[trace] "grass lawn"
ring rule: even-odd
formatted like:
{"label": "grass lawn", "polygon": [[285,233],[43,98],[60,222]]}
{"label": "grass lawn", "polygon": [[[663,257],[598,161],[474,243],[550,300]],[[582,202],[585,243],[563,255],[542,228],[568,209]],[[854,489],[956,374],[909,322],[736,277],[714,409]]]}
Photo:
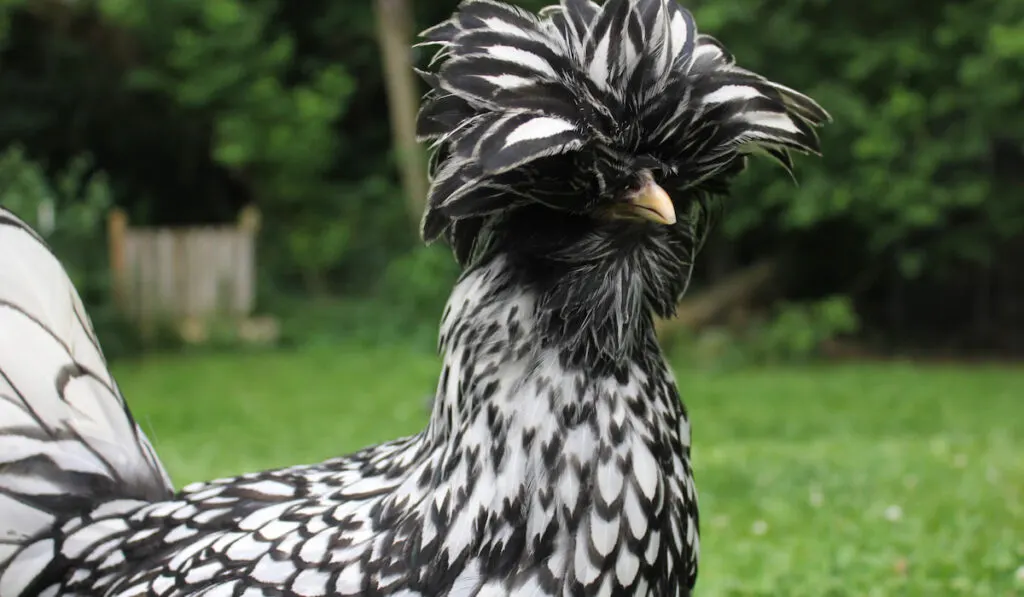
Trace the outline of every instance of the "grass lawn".
{"label": "grass lawn", "polygon": [[[717,374],[679,370],[680,387],[694,419],[694,461],[702,503],[702,563],[698,594],[702,597],[734,595],[783,596],[1024,596],[1024,369],[1003,367],[960,368],[890,364],[741,371]],[[178,484],[269,467],[315,461],[418,430],[425,421],[424,396],[432,391],[437,368],[434,358],[413,352],[352,349],[272,354],[245,354],[166,358],[119,364],[114,371],[134,410]]]}

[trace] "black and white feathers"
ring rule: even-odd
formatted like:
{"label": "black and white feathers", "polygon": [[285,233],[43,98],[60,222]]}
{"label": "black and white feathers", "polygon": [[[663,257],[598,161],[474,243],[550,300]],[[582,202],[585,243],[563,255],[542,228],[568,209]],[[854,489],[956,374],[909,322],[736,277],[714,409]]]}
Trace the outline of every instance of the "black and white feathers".
{"label": "black and white feathers", "polygon": [[[464,266],[506,253],[518,264],[523,284],[537,291],[550,337],[559,337],[574,359],[605,367],[625,359],[642,343],[642,327],[651,315],[670,316],[688,283],[695,255],[703,239],[707,200],[727,192],[729,180],[743,169],[748,154],[766,154],[791,170],[790,151],[817,153],[816,127],[829,116],[811,98],[739,67],[716,39],[698,34],[692,15],[673,0],[610,0],[602,7],[588,0],[566,0],[535,15],[492,0],[464,1],[451,19],[425,32],[426,44],[438,47],[430,72],[422,73],[430,85],[419,115],[419,134],[434,145],[433,180],[421,231],[428,242],[443,234]],[[671,225],[622,220],[623,209],[648,220],[629,204],[645,192],[647,198],[661,197],[661,212],[673,211]]]}
{"label": "black and white feathers", "polygon": [[77,293],[60,264],[33,230],[12,214],[0,208],[0,596],[18,596],[55,558],[55,543],[51,540],[34,541],[29,549],[21,549],[37,535],[48,533],[55,524],[104,502],[119,500],[144,502],[165,499],[172,495],[171,484],[147,439],[132,418],[110,373]]}
{"label": "black and white feathers", "polygon": [[36,235],[0,207],[0,368],[4,417],[0,422],[0,593],[5,597],[235,597],[435,596],[688,595],[696,572],[698,518],[689,462],[689,427],[671,376],[652,338],[641,355],[610,376],[563,364],[560,348],[544,340],[536,296],[516,284],[516,271],[504,257],[468,272],[454,290],[441,326],[443,364],[430,423],[423,432],[334,460],[191,485],[175,494],[109,376],[76,295],[59,263]]}
{"label": "black and white feathers", "polygon": [[536,16],[490,0],[474,0],[425,35],[441,47],[420,118],[420,133],[436,145],[434,177],[422,232],[428,241],[444,233],[466,268],[449,299],[439,330],[443,362],[429,424],[421,433],[332,460],[192,485],[172,494],[169,481],[112,380],[76,293],[55,257],[23,223],[0,207],[0,595],[4,597],[259,597],[393,596],[398,597],[690,596],[697,575],[699,517],[690,461],[690,426],[673,378],[656,342],[651,318],[670,313],[685,288],[697,243],[692,210],[710,193],[720,193],[751,151],[765,151],[789,168],[788,150],[815,151],[814,125],[827,118],[813,100],[735,66],[720,44],[696,33],[691,15],[671,0],[612,0],[602,7],[585,0],[566,0]]}
{"label": "black and white feathers", "polygon": [[679,204],[705,191],[720,192],[726,179],[741,170],[746,154],[763,152],[791,169],[789,150],[817,153],[818,143],[813,128],[829,118],[815,102],[802,94],[737,66],[728,51],[712,37],[698,34],[692,15],[674,0],[610,0],[602,7],[588,0],[566,0],[535,15],[509,5],[489,0],[465,1],[451,19],[425,32],[426,44],[437,46],[436,71],[422,74],[431,86],[419,115],[419,135],[436,147],[433,185],[423,223],[423,235],[428,241],[445,232],[462,263],[468,260],[488,215],[537,202],[559,209],[585,213],[628,187],[638,168],[650,169]]}

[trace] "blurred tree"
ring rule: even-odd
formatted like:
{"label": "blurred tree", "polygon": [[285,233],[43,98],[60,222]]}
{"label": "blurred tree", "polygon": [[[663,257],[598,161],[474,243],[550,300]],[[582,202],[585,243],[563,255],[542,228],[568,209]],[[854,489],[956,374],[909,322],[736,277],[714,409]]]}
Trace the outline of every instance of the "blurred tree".
{"label": "blurred tree", "polygon": [[419,90],[410,57],[410,47],[415,41],[412,31],[412,13],[409,0],[375,0],[374,4],[378,26],[377,30],[383,63],[393,143],[398,154],[401,178],[412,222],[418,226],[428,188],[427,167],[423,148],[416,140],[416,115],[418,110]]}
{"label": "blurred tree", "polygon": [[[697,0],[694,9],[703,30],[725,40],[742,65],[810,93],[831,112],[836,122],[823,131],[824,164],[799,169],[797,188],[759,165],[738,183],[726,209],[722,232],[752,254],[771,248],[787,249],[796,267],[796,282],[789,292],[821,294],[834,291],[856,294],[865,301],[881,295],[890,300],[919,279],[944,279],[952,285],[965,264],[986,270],[1012,238],[1024,233],[1024,109],[1024,4],[1018,0],[976,0],[957,4],[896,1],[871,3],[806,0],[766,3],[751,0]],[[920,309],[911,317],[909,300],[899,300],[895,319],[913,318],[924,327],[938,329],[962,323],[954,305],[941,292],[916,298]]]}
{"label": "blurred tree", "polygon": [[[233,220],[239,207],[255,201],[266,215],[261,261],[274,288],[363,294],[375,288],[388,295],[403,294],[400,283],[425,284],[442,294],[447,284],[426,284],[410,264],[431,264],[437,255],[409,255],[416,243],[397,174],[372,3],[265,0],[90,0],[0,0],[0,147],[17,141],[53,175],[83,153],[108,176],[115,202],[129,210],[133,221],[175,224]],[[1019,0],[984,0],[925,4],[903,0],[878,3],[814,0],[690,0],[702,29],[725,41],[742,65],[810,93],[832,113],[836,123],[823,130],[824,161],[798,168],[798,187],[758,164],[738,183],[701,261],[699,282],[710,282],[769,256],[778,256],[787,280],[782,295],[799,301],[843,293],[852,296],[868,327],[912,338],[929,329],[955,336],[985,327],[1024,343],[1024,313],[1012,306],[1024,303],[1024,276],[1012,260],[1024,258],[1024,202],[1024,4]],[[417,29],[446,18],[457,2],[414,2]],[[408,292],[420,304],[433,304],[419,287]],[[414,49],[412,59],[422,64],[431,50]],[[522,0],[518,4],[534,10],[548,1]]]}
{"label": "blurred tree", "polygon": [[200,114],[210,130],[209,156],[241,183],[249,200],[257,202],[273,226],[269,232],[290,263],[298,265],[309,290],[323,291],[326,271],[344,256],[350,221],[346,204],[336,199],[340,189],[325,177],[336,156],[336,137],[331,126],[343,110],[354,83],[340,64],[303,65],[295,50],[294,38],[286,32],[276,32],[270,27],[278,8],[271,2],[247,3],[236,0],[208,0],[167,4],[108,0],[99,4],[106,22],[137,33],[149,54],[156,57],[127,71],[126,82],[130,90],[170,97],[179,108]]}

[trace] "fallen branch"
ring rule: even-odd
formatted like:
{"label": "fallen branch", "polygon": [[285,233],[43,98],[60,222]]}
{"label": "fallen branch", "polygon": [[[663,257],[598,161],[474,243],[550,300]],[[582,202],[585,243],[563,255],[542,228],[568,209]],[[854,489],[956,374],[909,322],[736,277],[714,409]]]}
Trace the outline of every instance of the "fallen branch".
{"label": "fallen branch", "polygon": [[775,278],[778,268],[778,264],[776,258],[767,258],[728,276],[718,283],[698,294],[681,302],[674,318],[656,321],[655,328],[659,337],[665,339],[683,330],[698,330],[720,319],[729,312],[741,306],[746,305]]}

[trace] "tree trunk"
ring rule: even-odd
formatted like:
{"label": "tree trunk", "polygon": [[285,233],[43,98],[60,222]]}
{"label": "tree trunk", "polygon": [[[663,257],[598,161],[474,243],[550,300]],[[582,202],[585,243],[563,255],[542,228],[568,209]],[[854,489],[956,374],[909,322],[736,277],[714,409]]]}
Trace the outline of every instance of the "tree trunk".
{"label": "tree trunk", "polygon": [[427,192],[427,172],[425,155],[416,138],[415,123],[420,97],[411,59],[411,49],[413,20],[409,0],[375,0],[378,35],[382,56],[394,148],[397,154],[400,174],[411,220],[418,225]]}

